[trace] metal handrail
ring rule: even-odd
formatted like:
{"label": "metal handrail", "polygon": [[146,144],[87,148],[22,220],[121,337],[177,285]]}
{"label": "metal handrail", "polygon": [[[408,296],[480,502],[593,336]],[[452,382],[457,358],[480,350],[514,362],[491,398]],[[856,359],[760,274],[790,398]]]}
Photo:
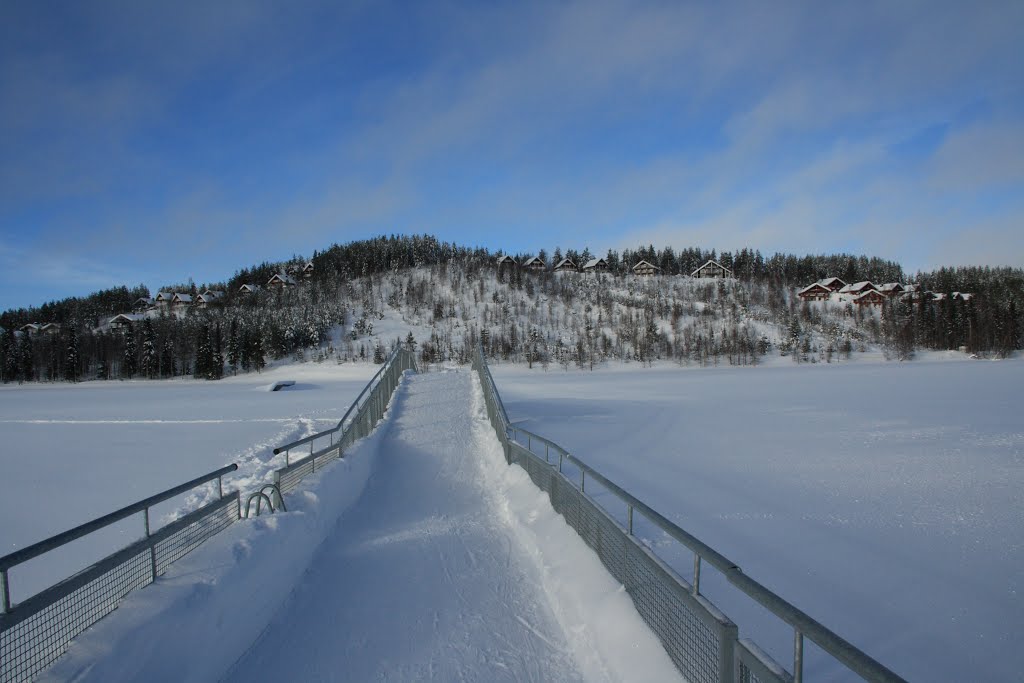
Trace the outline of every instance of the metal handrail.
{"label": "metal handrail", "polygon": [[137,513],[146,511],[150,507],[198,486],[223,476],[238,469],[238,464],[232,464],[176,486],[108,514],[11,553],[0,558],[0,570],[5,571],[56,548]]}
{"label": "metal handrail", "polygon": [[[511,425],[481,348],[477,348],[482,368],[485,372],[494,403],[498,407],[497,416],[503,422],[506,440],[510,439],[507,431],[512,430],[511,441],[532,454],[532,440],[542,443],[549,449],[554,448],[559,454],[558,473],[566,460],[598,482],[615,496],[627,504],[629,530],[631,534],[634,510],[638,511],[664,532],[691,550],[695,557],[692,590],[695,595],[699,595],[700,563],[706,561],[721,572],[730,583],[795,629],[794,646],[794,681],[802,680],[803,637],[809,638],[825,651],[856,674],[867,680],[889,683],[907,683],[904,679],[810,616],[755,580],[746,575],[738,565],[671,521],[553,441],[523,428]],[[526,445],[519,441],[520,433],[528,437]],[[581,474],[581,490],[584,486],[585,476]]]}
{"label": "metal handrail", "polygon": [[335,433],[342,430],[345,422],[356,408],[360,408],[359,403],[367,393],[371,390],[375,383],[392,364],[402,349],[399,345],[392,352],[381,367],[365,386],[335,427],[300,439],[273,449],[275,455]]}

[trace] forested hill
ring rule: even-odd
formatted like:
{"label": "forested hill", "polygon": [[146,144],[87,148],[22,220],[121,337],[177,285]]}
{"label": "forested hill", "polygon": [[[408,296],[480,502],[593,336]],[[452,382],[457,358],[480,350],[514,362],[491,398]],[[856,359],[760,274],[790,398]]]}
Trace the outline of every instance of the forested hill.
{"label": "forested hill", "polygon": [[[1008,268],[953,268],[906,276],[898,263],[856,255],[770,256],[748,249],[729,252],[648,247],[601,254],[608,267],[602,274],[551,271],[564,257],[580,265],[600,255],[570,249],[511,255],[516,264],[497,267],[499,253],[442,242],[431,236],[390,236],[335,245],[312,256],[242,269],[226,282],[166,286],[159,291],[183,293],[188,305],[151,307],[136,303],[155,294],[144,287],[122,287],[0,314],[0,374],[4,381],[180,376],[219,377],[226,373],[260,370],[270,359],[353,361],[377,359],[397,342],[414,346],[425,361],[464,360],[478,342],[495,358],[516,362],[592,367],[611,362],[726,364],[757,364],[768,354],[788,356],[797,362],[839,362],[862,350],[881,349],[892,358],[910,358],[918,349],[955,349],[982,355],[1004,355],[1021,347],[1024,270]],[[828,276],[848,282],[913,282],[939,296],[896,297],[878,306],[856,306],[843,299],[809,303],[797,298],[796,290]],[[688,275],[711,259],[729,269],[735,277],[718,280],[695,279]],[[659,269],[655,277],[637,277],[631,268],[643,259]],[[56,323],[49,334],[16,332],[27,323]],[[266,284],[277,273],[294,283],[274,289]],[[109,320],[120,313],[131,313],[116,330]],[[543,264],[534,270],[520,265],[536,255]],[[256,293],[242,294],[242,285],[256,285]]]}

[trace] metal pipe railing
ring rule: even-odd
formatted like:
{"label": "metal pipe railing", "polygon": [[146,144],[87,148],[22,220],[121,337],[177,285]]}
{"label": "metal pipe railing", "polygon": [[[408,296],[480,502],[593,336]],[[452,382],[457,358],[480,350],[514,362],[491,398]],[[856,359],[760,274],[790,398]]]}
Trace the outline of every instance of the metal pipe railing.
{"label": "metal pipe railing", "polygon": [[[658,528],[694,553],[694,572],[691,587],[693,595],[699,595],[701,564],[706,562],[720,571],[731,584],[794,629],[793,673],[795,680],[802,680],[804,637],[809,638],[828,654],[864,680],[891,683],[905,683],[904,679],[763,585],[746,575],[738,565],[699,539],[683,529],[576,457],[554,441],[518,426],[511,425],[482,352],[478,347],[476,365],[484,385],[485,394],[495,407],[489,411],[501,424],[500,437],[507,449],[510,442],[541,459],[532,449],[534,441],[545,445],[544,461],[551,466],[549,451],[553,449],[560,455],[557,469],[560,475],[568,481],[562,470],[565,461],[580,469],[579,491],[584,492],[586,477],[595,480],[627,506],[628,531],[632,535],[634,511],[639,512]],[[521,435],[526,437],[525,444],[520,441]]]}
{"label": "metal pipe railing", "polygon": [[364,408],[367,402],[363,398],[367,398],[379,382],[384,374],[399,357],[400,353],[410,353],[399,347],[395,348],[378,371],[365,386],[335,427],[297,440],[273,449],[273,454],[287,453],[292,449],[325,437],[331,437],[332,441],[331,446],[334,445],[333,436],[344,431],[345,424],[352,416],[354,411],[359,412]]}
{"label": "metal pipe railing", "polygon": [[[231,464],[152,496],[11,553],[0,558],[0,581],[2,581],[2,613],[9,613],[12,608],[10,593],[10,569],[103,528],[141,512],[144,516],[144,531],[147,538],[152,535],[149,520],[149,509],[153,506],[210,481],[217,479],[220,497],[224,497],[221,477],[238,469],[237,464]],[[152,572],[155,578],[156,569],[155,557],[152,557]]]}

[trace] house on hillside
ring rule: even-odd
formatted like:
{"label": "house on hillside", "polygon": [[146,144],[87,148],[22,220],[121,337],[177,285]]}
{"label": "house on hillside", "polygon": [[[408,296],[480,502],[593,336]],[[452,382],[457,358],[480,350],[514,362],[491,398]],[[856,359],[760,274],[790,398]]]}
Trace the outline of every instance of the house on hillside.
{"label": "house on hillside", "polygon": [[183,293],[175,293],[172,298],[171,305],[172,310],[183,310],[193,303],[193,299],[192,295]]}
{"label": "house on hillside", "polygon": [[661,268],[657,267],[645,260],[641,260],[632,267],[632,271],[636,276],[649,277],[658,274],[661,270]]}
{"label": "house on hillside", "polygon": [[607,262],[602,258],[594,258],[585,263],[582,269],[583,273],[588,273],[607,272],[608,268]]}
{"label": "house on hillside", "polygon": [[966,302],[972,299],[974,295],[972,293],[962,292],[953,292],[951,296],[952,300],[958,300]]}
{"label": "house on hillside", "polygon": [[154,304],[156,308],[162,311],[166,311],[170,310],[175,293],[173,292],[168,292],[162,291],[157,293],[156,297],[154,297]]}
{"label": "house on hillside", "polygon": [[140,297],[133,303],[133,310],[137,312],[142,312],[154,307],[155,305],[154,299],[150,297]]}
{"label": "house on hillside", "polygon": [[534,256],[526,260],[523,264],[524,268],[537,271],[544,270],[546,266],[545,262],[538,257]]}
{"label": "house on hillside", "polygon": [[134,325],[142,320],[146,317],[141,314],[120,314],[108,320],[108,325],[111,331],[117,331],[122,332],[131,330]]}
{"label": "house on hillside", "polygon": [[553,271],[560,272],[578,272],[579,270],[578,266],[569,258],[564,258],[556,264]]}
{"label": "house on hillside", "polygon": [[42,334],[51,336],[59,334],[61,330],[61,326],[59,324],[50,322],[43,325],[39,328],[39,333]]}
{"label": "house on hillside", "polygon": [[931,300],[936,302],[945,300],[948,296],[944,293],[934,292],[924,292],[925,296],[930,297]]}
{"label": "house on hillside", "polygon": [[290,275],[281,273],[276,273],[267,281],[267,287],[272,288],[283,289],[288,287],[297,285],[297,281]]}
{"label": "house on hillside", "polygon": [[833,292],[825,285],[820,282],[816,282],[802,289],[797,292],[797,296],[803,300],[828,300]]}
{"label": "house on hillside", "polygon": [[868,291],[873,291],[878,292],[878,288],[874,284],[869,281],[862,281],[857,283],[846,285],[839,290],[839,294],[858,296]]}
{"label": "house on hillside", "polygon": [[856,297],[852,301],[858,305],[882,305],[887,299],[887,297],[876,289],[868,289],[855,296]]}
{"label": "house on hillside", "polygon": [[254,294],[261,290],[261,287],[255,284],[247,283],[240,286],[238,292],[241,294]]}
{"label": "house on hillside", "polygon": [[518,265],[516,261],[512,257],[507,255],[503,255],[497,259],[496,264],[499,268],[503,266],[514,266]]}
{"label": "house on hillside", "polygon": [[208,290],[195,297],[195,304],[198,308],[205,309],[212,305],[219,305],[223,303],[221,300],[224,294],[223,292]]}
{"label": "house on hillside", "polygon": [[733,272],[714,260],[710,260],[692,272],[690,276],[694,278],[733,278]]}
{"label": "house on hillside", "polygon": [[847,283],[837,277],[828,277],[820,280],[816,283],[821,285],[826,288],[831,292],[836,292],[845,287]]}
{"label": "house on hillside", "polygon": [[37,323],[28,323],[17,329],[24,334],[31,336],[37,335],[40,331],[41,325]]}
{"label": "house on hillside", "polygon": [[878,287],[878,291],[884,295],[890,298],[896,297],[904,292],[904,288],[902,284],[894,282],[882,284]]}
{"label": "house on hillside", "polygon": [[311,278],[314,272],[314,265],[312,261],[307,261],[304,265],[301,270],[301,276],[305,279]]}

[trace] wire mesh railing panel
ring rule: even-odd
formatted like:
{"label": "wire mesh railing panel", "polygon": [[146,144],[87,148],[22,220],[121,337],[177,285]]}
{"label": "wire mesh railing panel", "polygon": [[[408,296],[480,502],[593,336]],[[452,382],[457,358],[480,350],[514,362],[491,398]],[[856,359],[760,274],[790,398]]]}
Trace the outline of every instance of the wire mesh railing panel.
{"label": "wire mesh railing panel", "polygon": [[792,675],[776,662],[765,652],[750,640],[742,638],[735,646],[735,667],[737,683],[792,683],[793,679]]}
{"label": "wire mesh railing panel", "polygon": [[627,578],[624,584],[641,616],[659,638],[676,667],[693,683],[716,683],[722,680],[721,664],[722,658],[721,648],[727,645],[693,607],[680,595],[679,582],[671,577],[644,548],[633,543],[627,552]]}
{"label": "wire mesh railing panel", "polygon": [[0,683],[29,680],[48,666],[62,654],[74,637],[113,610],[128,592],[152,582],[152,570],[148,548],[140,548],[138,552],[47,605],[0,632]]}
{"label": "wire mesh railing panel", "polygon": [[225,529],[239,519],[239,512],[237,495],[224,499],[211,506],[207,513],[157,542],[154,547],[157,573],[163,573],[168,566],[196,548],[208,539]]}
{"label": "wire mesh railing panel", "polygon": [[288,493],[297,488],[302,479],[313,471],[313,462],[308,460],[277,471],[277,484],[282,494]]}

